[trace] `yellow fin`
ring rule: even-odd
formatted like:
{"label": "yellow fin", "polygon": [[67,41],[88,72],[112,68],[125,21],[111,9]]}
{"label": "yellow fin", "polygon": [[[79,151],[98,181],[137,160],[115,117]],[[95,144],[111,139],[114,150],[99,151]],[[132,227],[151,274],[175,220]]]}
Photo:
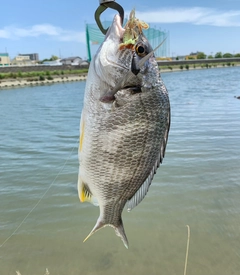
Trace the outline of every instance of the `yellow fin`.
{"label": "yellow fin", "polygon": [[89,202],[96,206],[99,206],[97,198],[93,196],[89,188],[81,179],[81,177],[79,177],[78,184],[78,194],[81,202]]}
{"label": "yellow fin", "polygon": [[81,191],[79,195],[80,195],[80,201],[83,202],[88,201],[86,202],[91,202],[91,199],[92,195],[86,185],[85,185],[83,182]]}

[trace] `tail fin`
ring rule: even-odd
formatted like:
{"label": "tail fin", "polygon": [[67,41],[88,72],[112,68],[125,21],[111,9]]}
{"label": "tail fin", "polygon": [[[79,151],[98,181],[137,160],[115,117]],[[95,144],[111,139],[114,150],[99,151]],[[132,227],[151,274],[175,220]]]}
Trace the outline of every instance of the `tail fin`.
{"label": "tail fin", "polygon": [[94,227],[87,237],[85,238],[83,242],[84,242],[88,239],[96,232],[100,229],[106,226],[110,226],[113,227],[117,236],[120,237],[123,242],[124,246],[128,249],[128,241],[125,233],[123,224],[121,219],[119,226],[117,227],[116,227],[113,225],[109,224],[105,224],[98,218],[96,225]]}
{"label": "tail fin", "polygon": [[94,227],[87,237],[85,238],[83,242],[84,242],[88,239],[96,232],[100,229],[106,226],[105,224],[101,222],[100,218],[98,218],[96,225]]}
{"label": "tail fin", "polygon": [[121,219],[121,222],[118,227],[114,227],[116,235],[121,238],[121,239],[123,242],[124,246],[128,249],[128,241],[127,237],[125,233],[124,227]]}

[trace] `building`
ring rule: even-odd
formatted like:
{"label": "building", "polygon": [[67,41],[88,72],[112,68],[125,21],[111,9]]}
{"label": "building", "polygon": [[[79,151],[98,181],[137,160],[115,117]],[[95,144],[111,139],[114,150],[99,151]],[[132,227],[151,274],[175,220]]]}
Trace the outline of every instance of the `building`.
{"label": "building", "polygon": [[197,59],[197,56],[199,52],[193,53],[195,52],[191,52],[189,56],[188,54],[186,57],[186,60],[193,59]]}
{"label": "building", "polygon": [[0,66],[9,66],[10,64],[10,59],[8,53],[0,53]]}
{"label": "building", "polygon": [[37,53],[31,53],[29,54],[19,54],[19,56],[29,56],[30,60],[33,61],[39,61],[39,54]]}
{"label": "building", "polygon": [[83,62],[82,58],[76,56],[74,57],[70,57],[62,59],[59,61],[64,65],[79,65]]}
{"label": "building", "polygon": [[175,57],[172,57],[173,62],[174,61],[177,60],[182,61],[186,60],[186,56],[185,55],[181,56],[179,55]]}
{"label": "building", "polygon": [[13,60],[12,58],[11,65],[16,65],[20,66],[31,65],[35,62],[33,61],[31,61],[29,56],[25,56],[19,55],[20,56],[16,56]]}
{"label": "building", "polygon": [[58,60],[49,61],[45,61],[44,60],[43,65],[54,66],[61,66],[62,65],[61,60],[62,59],[56,59]]}

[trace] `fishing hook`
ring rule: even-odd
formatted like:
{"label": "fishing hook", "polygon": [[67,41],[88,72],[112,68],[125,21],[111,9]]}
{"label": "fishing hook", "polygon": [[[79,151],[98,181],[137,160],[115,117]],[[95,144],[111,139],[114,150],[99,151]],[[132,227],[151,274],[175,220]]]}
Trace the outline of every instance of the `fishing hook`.
{"label": "fishing hook", "polygon": [[95,19],[98,26],[101,31],[105,36],[106,32],[107,34],[108,28],[106,30],[103,26],[100,20],[100,15],[108,8],[114,9],[114,10],[118,11],[119,14],[121,18],[121,22],[123,25],[124,15],[124,8],[123,10],[122,6],[115,2],[115,0],[99,0],[100,5],[99,6],[97,10],[95,12]]}

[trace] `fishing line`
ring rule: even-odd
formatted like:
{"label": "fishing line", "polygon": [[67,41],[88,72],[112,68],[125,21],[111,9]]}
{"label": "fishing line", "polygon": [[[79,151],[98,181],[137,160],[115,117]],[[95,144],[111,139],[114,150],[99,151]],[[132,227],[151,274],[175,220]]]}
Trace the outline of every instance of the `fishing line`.
{"label": "fishing line", "polygon": [[70,154],[66,160],[62,167],[52,182],[47,189],[43,194],[41,197],[34,206],[28,213],[20,223],[18,226],[10,236],[6,238],[4,242],[0,245],[0,247],[1,249],[6,242],[7,244],[7,242],[11,237],[15,235],[15,234],[26,220],[29,216],[36,208],[40,203],[48,192],[58,177],[62,172],[64,169],[72,154],[74,149],[76,148],[76,144],[79,142],[77,140],[77,143],[73,146]]}

